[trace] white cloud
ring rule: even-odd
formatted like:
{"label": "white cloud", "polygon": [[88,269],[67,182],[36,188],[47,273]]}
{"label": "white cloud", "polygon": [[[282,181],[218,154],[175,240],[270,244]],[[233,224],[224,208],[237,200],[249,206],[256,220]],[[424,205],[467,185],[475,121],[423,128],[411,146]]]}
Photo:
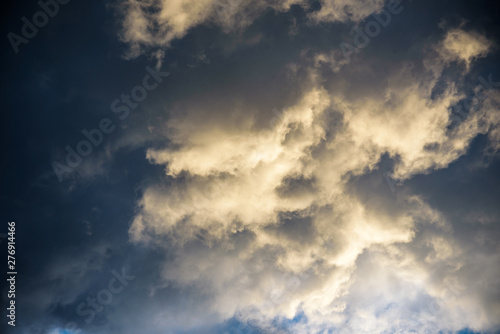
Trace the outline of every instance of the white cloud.
{"label": "white cloud", "polygon": [[[153,243],[169,249],[175,258],[165,264],[161,271],[164,281],[182,288],[190,287],[203,296],[214,319],[226,319],[236,315],[247,320],[252,319],[264,327],[275,316],[293,317],[300,309],[310,321],[306,324],[297,324],[294,331],[316,333],[322,328],[337,327],[344,333],[379,333],[414,329],[419,332],[435,332],[439,330],[456,330],[466,325],[474,329],[483,330],[497,324],[500,317],[498,302],[489,301],[483,296],[484,286],[474,281],[470,272],[476,262],[491,266],[498,262],[498,256],[467,256],[463,246],[455,239],[452,224],[440,212],[426,204],[423,198],[403,193],[389,207],[372,207],[348,188],[351,178],[365,174],[376,167],[385,153],[397,160],[393,176],[401,180],[446,167],[465,153],[472,139],[482,132],[496,141],[499,118],[492,95],[456,127],[450,128],[450,107],[463,98],[457,82],[448,81],[440,94],[433,94],[442,71],[447,65],[448,54],[428,54],[423,73],[416,74],[412,63],[397,64],[377,88],[383,95],[360,91],[357,95],[342,90],[328,91],[316,69],[311,69],[304,93],[296,104],[286,108],[265,127],[257,122],[258,114],[254,112],[236,113],[237,118],[225,109],[215,116],[194,109],[169,121],[166,135],[172,143],[167,149],[150,149],[146,155],[152,163],[164,165],[172,184],[152,186],[146,189],[129,232],[133,242]],[[451,43],[450,51],[468,61],[487,51],[471,53],[466,44]],[[487,277],[494,277],[499,270],[492,270]]]}

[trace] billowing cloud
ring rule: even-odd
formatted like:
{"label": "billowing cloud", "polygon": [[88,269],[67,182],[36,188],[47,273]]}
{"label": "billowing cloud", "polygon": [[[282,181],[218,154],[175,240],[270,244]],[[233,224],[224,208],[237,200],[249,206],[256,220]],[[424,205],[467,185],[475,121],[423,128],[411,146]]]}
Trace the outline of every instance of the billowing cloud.
{"label": "billowing cloud", "polygon": [[[454,236],[453,224],[447,217],[411,192],[402,192],[394,199],[387,190],[376,205],[353,188],[353,179],[376,172],[384,155],[390,157],[394,163],[392,178],[399,181],[444,168],[465,154],[472,140],[479,134],[487,134],[497,146],[498,126],[498,92],[490,91],[470,109],[466,118],[454,123],[452,109],[465,97],[461,87],[468,71],[462,71],[452,80],[443,75],[451,53],[467,63],[487,53],[489,42],[481,37],[483,42],[473,47],[462,41],[467,32],[453,29],[419,61],[395,63],[375,90],[351,94],[347,84],[330,91],[316,67],[308,68],[302,95],[293,105],[277,110],[267,124],[260,122],[265,111],[242,111],[222,110],[214,115],[194,108],[168,120],[166,136],[171,143],[165,148],[148,150],[147,157],[152,163],[164,166],[170,182],[146,188],[129,232],[133,242],[153,244],[174,254],[173,260],[165,262],[160,275],[166,284],[192,288],[205,298],[210,314],[221,321],[235,316],[269,330],[273,319],[283,317],[291,319],[300,311],[309,321],[290,326],[295,333],[318,333],[327,328],[337,328],[343,333],[458,330],[464,327],[486,330],[498,325],[499,305],[481,294],[485,286],[471,278],[471,271],[476,260]],[[499,259],[491,254],[481,257],[481,264],[492,266]],[[337,81],[350,80],[348,73],[335,69],[340,76]],[[381,176],[376,187],[386,186]],[[493,278],[499,270],[492,270],[488,277]],[[444,48],[452,53],[435,52]]]}

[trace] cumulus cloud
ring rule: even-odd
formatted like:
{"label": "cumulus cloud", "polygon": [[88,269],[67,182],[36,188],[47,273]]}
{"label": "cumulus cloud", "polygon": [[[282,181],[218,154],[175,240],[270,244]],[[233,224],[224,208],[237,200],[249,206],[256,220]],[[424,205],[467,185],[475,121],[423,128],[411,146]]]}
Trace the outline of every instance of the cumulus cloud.
{"label": "cumulus cloud", "polygon": [[[498,146],[498,93],[493,91],[458,124],[452,126],[451,108],[464,97],[460,84],[465,79],[466,71],[453,81],[442,76],[452,56],[469,63],[487,53],[491,44],[482,37],[472,46],[466,43],[469,33],[453,30],[446,34],[444,41],[430,50],[421,64],[402,62],[394,65],[377,89],[381,94],[360,91],[351,95],[344,89],[328,90],[316,66],[309,69],[302,95],[296,103],[275,112],[268,124],[262,125],[258,111],[221,110],[217,115],[192,109],[169,119],[165,135],[171,143],[165,148],[148,150],[147,157],[152,163],[164,166],[170,183],[151,186],[145,190],[129,232],[132,241],[166,247],[175,256],[164,264],[161,272],[163,280],[175,286],[193,288],[208,301],[209,313],[221,320],[235,316],[267,328],[275,317],[292,318],[301,311],[309,321],[292,325],[292,332],[317,333],[326,328],[338,328],[344,333],[367,333],[412,330],[427,332],[459,329],[467,325],[483,330],[495,325],[500,317],[498,304],[481,296],[484,287],[470,277],[474,260],[454,237],[453,224],[440,212],[426,203],[424,199],[410,193],[402,193],[389,205],[374,206],[363,196],[351,189],[353,179],[374,172],[385,154],[394,161],[393,179],[403,180],[444,168],[465,154],[473,138],[485,133]],[[488,254],[480,263],[493,265],[499,258]],[[437,94],[436,89],[444,79],[446,87]],[[373,1],[374,11],[382,3]],[[493,269],[489,277],[498,273]]]}

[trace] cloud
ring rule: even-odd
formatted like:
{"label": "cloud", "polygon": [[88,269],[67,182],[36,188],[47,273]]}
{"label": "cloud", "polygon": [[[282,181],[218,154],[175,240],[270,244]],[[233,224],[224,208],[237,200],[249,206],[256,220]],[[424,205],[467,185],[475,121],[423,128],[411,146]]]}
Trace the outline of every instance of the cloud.
{"label": "cloud", "polygon": [[359,22],[372,14],[380,11],[384,7],[385,1],[383,0],[356,0],[352,1],[348,0],[321,0],[321,10],[314,13],[312,17],[314,20],[326,22],[343,22],[350,21]]}
{"label": "cloud", "polygon": [[[246,0],[152,0],[142,1],[136,0],[124,0],[117,6],[122,18],[122,29],[120,35],[122,41],[128,44],[130,48],[127,56],[133,58],[147,52],[157,55],[155,50],[169,48],[173,40],[182,38],[193,28],[200,25],[214,25],[220,28],[226,33],[241,31],[249,26],[260,16],[270,9],[279,12],[288,12],[292,5],[298,5],[308,10],[309,2],[305,0]],[[316,24],[323,22],[359,22],[375,12],[379,12],[384,6],[385,0],[357,0],[353,1],[341,0],[322,0],[320,9],[309,13],[310,23]]]}
{"label": "cloud", "polygon": [[126,0],[119,5],[123,16],[123,26],[121,39],[130,45],[130,56],[135,57],[142,53],[144,48],[158,47],[162,48],[169,47],[172,40],[184,37],[190,29],[202,24],[211,23],[218,25],[226,31],[231,31],[243,28],[249,25],[261,12],[270,7],[277,9],[286,10],[289,5],[293,3],[288,0],[279,1],[274,5],[263,0],[248,1],[202,0],[148,1]]}
{"label": "cloud", "polygon": [[[455,30],[447,33],[443,43],[430,48],[421,62],[400,62],[391,68],[372,90],[360,88],[354,95],[349,90],[350,71],[337,71],[337,89],[327,89],[317,67],[308,68],[302,95],[293,105],[275,111],[267,125],[260,122],[263,111],[223,110],[214,113],[193,109],[175,115],[167,123],[165,135],[171,143],[165,148],[148,150],[147,157],[152,163],[164,166],[170,182],[146,188],[129,232],[132,241],[168,249],[175,256],[164,264],[160,275],[167,284],[196,290],[215,319],[224,320],[234,316],[267,328],[277,316],[291,319],[300,311],[308,319],[307,323],[292,326],[292,332],[318,332],[325,328],[342,328],[341,332],[367,333],[415,329],[421,331],[458,330],[466,325],[481,331],[497,325],[499,305],[481,294],[484,286],[476,286],[470,275],[475,259],[454,236],[453,225],[446,216],[412,193],[402,193],[392,204],[374,206],[365,196],[351,190],[352,180],[377,170],[383,156],[388,155],[394,163],[393,178],[404,180],[444,168],[465,154],[472,140],[479,134],[487,134],[496,145],[498,123],[497,92],[493,91],[457,125],[452,126],[451,108],[465,96],[461,89],[467,72],[461,71],[453,80],[444,76],[451,54],[432,51],[446,46],[465,61],[471,61],[489,50],[452,41],[461,39]],[[481,265],[492,265],[498,260],[495,255],[481,257]]]}
{"label": "cloud", "polygon": [[479,58],[485,57],[491,49],[493,43],[478,33],[471,31],[465,31],[459,28],[448,31],[442,43],[439,47],[439,50],[446,61],[457,61],[464,62],[468,68],[472,61]]}

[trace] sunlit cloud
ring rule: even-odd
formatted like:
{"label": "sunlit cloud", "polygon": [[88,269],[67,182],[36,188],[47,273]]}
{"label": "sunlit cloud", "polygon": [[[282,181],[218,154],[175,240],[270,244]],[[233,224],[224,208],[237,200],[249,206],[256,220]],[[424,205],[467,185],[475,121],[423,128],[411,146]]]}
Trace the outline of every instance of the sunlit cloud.
{"label": "sunlit cloud", "polygon": [[[470,263],[461,244],[451,236],[452,224],[437,210],[429,206],[424,199],[405,192],[391,206],[375,207],[350,190],[350,179],[376,170],[383,156],[387,155],[395,161],[393,179],[403,180],[444,168],[465,154],[473,138],[480,134],[488,134],[495,139],[499,113],[487,106],[495,99],[491,95],[461,123],[452,128],[450,108],[464,97],[459,87],[467,72],[462,72],[438,95],[433,93],[449,62],[450,53],[433,53],[432,47],[420,64],[398,63],[384,80],[380,95],[358,93],[352,98],[341,90],[329,91],[321,84],[321,76],[316,67],[309,68],[308,84],[296,104],[277,112],[267,127],[257,124],[258,112],[237,112],[238,118],[231,117],[232,110],[220,110],[219,116],[192,109],[168,121],[166,136],[172,143],[165,149],[149,149],[147,156],[151,163],[164,166],[166,174],[172,181],[169,186],[159,185],[146,189],[129,232],[133,241],[164,247],[175,254],[175,260],[164,264],[162,275],[165,282],[196,289],[208,298],[211,311],[220,321],[236,316],[245,321],[256,321],[262,328],[270,328],[273,319],[280,317],[293,318],[300,310],[309,321],[290,327],[293,333],[317,333],[326,328],[336,328],[345,333],[366,333],[408,330],[433,332],[444,329],[457,331],[467,326],[483,330],[496,323],[498,312],[487,307],[486,301],[465,288],[472,283],[464,268]],[[453,30],[434,49],[444,48],[467,63],[488,52],[490,43],[482,37],[476,46],[461,42],[465,32]],[[416,76],[414,70],[423,66],[424,72]],[[488,258],[485,263],[494,263],[495,258]]]}

